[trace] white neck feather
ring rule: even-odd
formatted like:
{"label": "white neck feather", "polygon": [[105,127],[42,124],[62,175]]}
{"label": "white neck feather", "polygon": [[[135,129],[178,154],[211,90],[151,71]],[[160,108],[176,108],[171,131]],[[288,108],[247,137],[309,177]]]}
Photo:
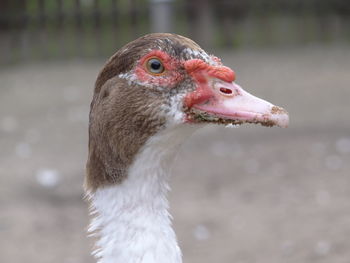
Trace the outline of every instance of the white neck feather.
{"label": "white neck feather", "polygon": [[171,225],[171,217],[168,212],[168,202],[166,196],[169,189],[168,183],[170,163],[174,158],[178,148],[187,136],[188,138],[197,128],[191,125],[184,125],[167,129],[151,138],[136,157],[128,172],[127,178],[120,184],[99,189],[94,193],[89,195],[95,217],[92,222],[89,230],[98,236],[97,249],[94,253],[101,263],[182,263],[181,252],[178,246],[175,234]]}

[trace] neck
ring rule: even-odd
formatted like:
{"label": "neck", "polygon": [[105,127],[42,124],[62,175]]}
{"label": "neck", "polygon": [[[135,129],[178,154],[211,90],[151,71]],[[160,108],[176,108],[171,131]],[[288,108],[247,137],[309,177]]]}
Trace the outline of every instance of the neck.
{"label": "neck", "polygon": [[175,156],[179,146],[185,138],[194,132],[195,128],[189,125],[185,127],[179,127],[168,129],[153,137],[148,141],[136,157],[133,163],[129,168],[127,177],[121,184],[101,188],[90,195],[94,217],[89,230],[98,236],[97,247],[94,255],[99,259],[99,263],[181,263],[181,253],[177,243],[176,237],[171,225],[171,220],[168,211],[168,202],[166,196],[169,188],[168,183],[170,163]]}

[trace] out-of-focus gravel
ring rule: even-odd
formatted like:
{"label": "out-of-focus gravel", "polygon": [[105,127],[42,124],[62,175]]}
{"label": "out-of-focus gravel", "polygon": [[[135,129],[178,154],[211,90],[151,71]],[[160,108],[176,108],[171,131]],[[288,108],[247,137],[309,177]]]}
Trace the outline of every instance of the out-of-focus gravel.
{"label": "out-of-focus gravel", "polygon": [[[237,82],[249,91],[287,109],[290,113],[291,123],[289,129],[265,128],[251,125],[235,129],[211,126],[202,129],[184,145],[174,165],[170,198],[174,223],[186,262],[257,263],[348,263],[350,259],[350,48],[338,47],[311,47],[270,50],[248,50],[236,52],[215,52],[237,72]],[[87,206],[82,199],[82,186],[87,148],[88,111],[94,80],[104,62],[70,61],[18,65],[0,69],[0,262],[17,263],[82,263],[95,262],[90,253],[92,242],[85,233],[88,222]]]}

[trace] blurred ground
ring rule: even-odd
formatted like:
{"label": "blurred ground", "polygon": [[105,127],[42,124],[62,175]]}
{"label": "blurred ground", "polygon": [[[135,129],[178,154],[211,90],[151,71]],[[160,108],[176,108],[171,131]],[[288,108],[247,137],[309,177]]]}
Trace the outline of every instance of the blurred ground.
{"label": "blurred ground", "polygon": [[[303,262],[348,263],[350,259],[350,89],[350,48],[339,47],[316,47],[230,52],[219,52],[225,63],[236,70],[239,83],[249,91],[287,109],[291,117],[290,128],[284,129],[250,126],[234,129],[213,126],[202,129],[185,144],[174,166],[170,198],[174,223],[184,255],[185,262],[260,263],[299,263]],[[91,240],[87,239],[85,231],[88,223],[87,205],[82,201],[82,185],[87,146],[87,114],[94,80],[103,62],[72,61],[14,66],[0,70],[0,262],[55,263],[82,263],[95,262],[90,255]]]}

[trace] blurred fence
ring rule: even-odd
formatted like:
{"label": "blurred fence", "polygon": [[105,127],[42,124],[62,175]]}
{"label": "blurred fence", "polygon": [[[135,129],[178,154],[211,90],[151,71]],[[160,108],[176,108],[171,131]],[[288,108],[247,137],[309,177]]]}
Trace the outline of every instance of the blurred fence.
{"label": "blurred fence", "polygon": [[[191,37],[204,46],[225,47],[234,47],[285,44],[289,45],[318,42],[349,41],[350,37],[350,0],[344,0],[193,0],[189,1],[183,0],[0,0],[0,64],[19,61],[25,59],[73,57],[96,57],[109,55],[124,43],[141,35],[164,27],[171,31]],[[156,9],[159,4],[167,5],[170,13],[165,16],[162,9]]]}

